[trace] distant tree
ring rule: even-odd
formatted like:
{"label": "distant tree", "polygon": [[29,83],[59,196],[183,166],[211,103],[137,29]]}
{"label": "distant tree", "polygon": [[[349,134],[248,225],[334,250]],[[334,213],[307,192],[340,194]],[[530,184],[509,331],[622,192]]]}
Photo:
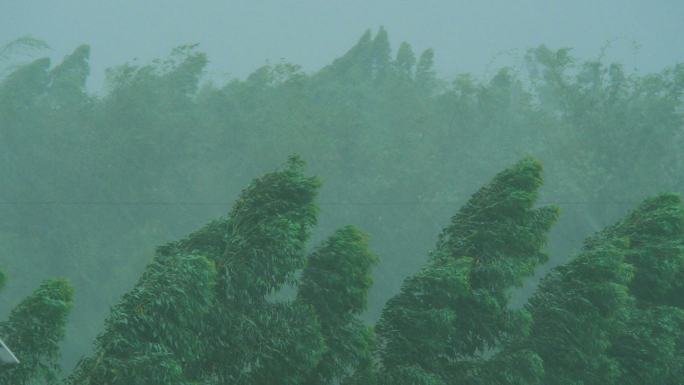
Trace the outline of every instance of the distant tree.
{"label": "distant tree", "polygon": [[[48,49],[50,48],[45,41],[28,36],[22,36],[0,46],[0,62],[5,68],[0,67],[0,78],[2,78],[7,72],[12,71],[18,67],[16,63],[19,57],[28,56],[34,52]],[[16,62],[13,64],[4,64],[7,63],[11,63]]]}
{"label": "distant tree", "polygon": [[411,76],[416,63],[416,59],[415,55],[412,50],[410,44],[406,42],[402,42],[397,52],[395,63],[396,67],[401,71]]}
{"label": "distant tree", "polygon": [[391,47],[387,31],[381,26],[371,44],[369,53],[369,57],[372,62],[372,76],[373,80],[382,80],[390,69],[391,57]]}
{"label": "distant tree", "polygon": [[[392,69],[391,47],[387,31],[381,26],[373,39],[370,29],[365,32],[355,46],[350,49],[346,54],[339,58],[334,60],[332,64],[326,67],[321,71],[320,75],[328,79],[345,84],[353,85],[366,84],[381,84],[386,78]],[[406,66],[406,61],[411,59],[403,57],[407,54],[405,46],[401,53],[402,55],[402,65]]]}
{"label": "distant tree", "polygon": [[89,99],[85,88],[90,69],[88,62],[90,51],[90,46],[86,45],[81,45],[70,55],[66,56],[63,61],[48,72],[50,83],[47,90],[56,108],[72,108],[80,106]]}
{"label": "distant tree", "polygon": [[431,48],[427,49],[421,54],[416,67],[415,79],[417,84],[424,89],[429,89],[432,85],[435,79],[436,73],[434,69],[434,50]]}
{"label": "distant tree", "polygon": [[373,63],[369,61],[368,52],[372,44],[372,37],[371,30],[368,28],[355,45],[349,51],[339,58],[335,59],[332,63],[321,70],[321,75],[330,74],[326,77],[335,77],[347,83],[357,83],[361,81],[369,80]]}

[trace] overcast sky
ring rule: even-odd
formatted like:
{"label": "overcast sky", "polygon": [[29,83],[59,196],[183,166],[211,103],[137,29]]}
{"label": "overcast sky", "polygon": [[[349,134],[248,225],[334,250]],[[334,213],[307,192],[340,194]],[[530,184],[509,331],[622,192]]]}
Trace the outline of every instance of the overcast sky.
{"label": "overcast sky", "polygon": [[[621,60],[630,71],[636,68],[641,74],[656,71],[684,60],[684,0],[657,1],[610,0],[576,1],[523,0],[517,1],[373,1],[369,0],[303,1],[226,0],[222,1],[160,1],[130,0],[109,2],[88,0],[0,0],[0,45],[26,34],[45,40],[54,50],[47,53],[55,64],[81,44],[91,44],[91,76],[88,87],[92,90],[100,90],[104,79],[104,69],[136,58],[143,63],[166,56],[172,48],[183,44],[198,43],[211,62],[210,71],[228,73],[230,77],[243,78],[267,60],[277,61],[281,58],[300,65],[308,72],[317,70],[343,54],[353,45],[367,28],[372,28],[374,35],[381,24],[387,29],[394,49],[403,41],[409,41],[417,54],[429,47],[435,48],[436,66],[442,77],[468,71],[482,77],[485,68],[499,52],[517,48],[519,53],[543,43],[551,48],[574,47],[573,55],[584,59],[596,57],[608,39],[625,36],[642,46],[636,55],[626,40],[617,40],[607,55],[608,61]],[[511,64],[511,59],[497,59],[493,67]]]}

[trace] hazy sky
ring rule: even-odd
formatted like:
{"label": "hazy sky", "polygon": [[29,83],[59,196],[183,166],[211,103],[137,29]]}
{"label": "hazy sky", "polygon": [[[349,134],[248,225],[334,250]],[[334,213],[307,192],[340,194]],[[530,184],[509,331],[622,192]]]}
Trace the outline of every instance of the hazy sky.
{"label": "hazy sky", "polygon": [[[199,42],[211,61],[210,71],[226,72],[232,77],[242,78],[265,63],[266,58],[276,62],[281,58],[302,65],[305,71],[315,71],[346,52],[368,27],[375,33],[381,24],[387,29],[394,49],[403,41],[408,41],[417,53],[429,47],[435,48],[436,67],[443,77],[462,72],[472,72],[479,76],[498,53],[515,48],[520,52],[543,43],[551,48],[574,47],[573,55],[583,58],[595,58],[608,39],[625,36],[642,46],[636,55],[626,40],[616,41],[607,56],[609,60],[621,60],[628,69],[637,68],[640,73],[654,72],[684,60],[684,0],[657,1],[610,0],[576,1],[523,0],[515,1],[354,1],[264,1],[260,0],[240,1],[160,1],[24,0],[0,0],[0,45],[27,34],[47,41],[54,50],[47,53],[55,64],[81,44],[91,44],[91,67],[90,90],[99,90],[103,84],[105,68],[136,58],[143,63],[166,56],[174,46]],[[498,59],[493,66],[509,65],[512,60]]]}

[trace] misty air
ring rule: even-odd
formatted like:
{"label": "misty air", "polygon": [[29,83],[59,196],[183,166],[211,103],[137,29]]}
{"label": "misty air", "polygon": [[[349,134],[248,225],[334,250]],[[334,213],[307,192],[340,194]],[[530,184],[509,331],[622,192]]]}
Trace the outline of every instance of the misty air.
{"label": "misty air", "polygon": [[195,2],[175,0],[106,2],[68,0],[57,2],[0,2],[0,384],[129,385],[301,384],[418,385],[539,385],[682,384],[684,380],[684,58],[684,3],[623,1],[513,2],[267,1]]}

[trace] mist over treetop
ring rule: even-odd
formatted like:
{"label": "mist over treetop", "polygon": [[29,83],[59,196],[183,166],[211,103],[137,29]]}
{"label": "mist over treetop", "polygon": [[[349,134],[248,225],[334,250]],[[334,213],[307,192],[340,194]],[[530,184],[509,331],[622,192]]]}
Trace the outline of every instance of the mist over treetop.
{"label": "mist over treetop", "polygon": [[[553,353],[556,331],[566,328],[594,343],[575,345],[577,357],[605,367],[605,378],[622,378],[616,367],[631,367],[629,349],[642,348],[659,360],[642,378],[653,378],[678,353],[669,333],[650,330],[654,318],[666,320],[667,330],[676,330],[680,317],[672,293],[678,291],[678,200],[672,197],[684,190],[682,147],[684,65],[676,64],[654,74],[632,74],[620,64],[575,58],[571,50],[539,46],[526,52],[524,66],[491,67],[486,78],[465,74],[446,80],[434,69],[440,52],[403,43],[394,52],[387,31],[366,32],[345,54],[312,74],[287,61],[268,63],[242,80],[204,83],[211,53],[203,53],[204,46],[180,46],[169,57],[141,65],[135,61],[112,67],[103,93],[87,91],[90,47],[83,44],[56,66],[41,58],[10,70],[0,82],[0,171],[4,182],[0,197],[0,263],[9,277],[3,293],[5,315],[24,298],[47,298],[39,283],[49,277],[66,276],[75,288],[73,311],[63,350],[67,369],[88,352],[92,338],[102,332],[98,348],[111,361],[86,361],[82,374],[135,363],[135,371],[164,366],[170,379],[185,373],[198,378],[221,366],[224,378],[242,375],[251,364],[269,359],[251,378],[270,379],[281,370],[298,379],[340,378],[351,365],[373,374],[375,340],[368,326],[384,316],[381,338],[394,349],[383,353],[389,379],[423,375],[444,378],[446,370],[476,376],[488,367],[499,376],[539,377],[544,362],[573,365]],[[229,320],[242,332],[187,328],[194,319]],[[410,352],[411,332],[434,331],[418,357]],[[439,361],[476,361],[502,347],[502,353],[480,366],[436,365]],[[194,340],[196,334],[221,336],[221,348]],[[192,373],[185,364],[205,355],[214,359]],[[624,217],[621,224],[590,239],[582,250],[582,239]],[[270,355],[274,346],[293,348],[291,365],[287,355]],[[141,334],[118,328],[117,322],[138,322]],[[458,323],[483,326],[467,335],[458,334]],[[60,299],[60,320],[65,319],[72,299]],[[282,165],[293,151],[309,162],[305,174],[297,157]],[[222,348],[241,346],[237,364]],[[579,309],[589,315],[582,320],[559,316]],[[610,325],[611,319],[628,326],[631,338]],[[659,307],[634,309],[632,297]],[[167,313],[174,306],[188,311],[168,320]],[[184,287],[167,286],[175,275],[197,280],[175,280]],[[474,303],[479,311],[464,315],[465,303]],[[548,339],[525,340],[530,329]],[[101,322],[118,302],[103,332]],[[540,276],[559,266],[536,288]],[[148,331],[158,339],[141,342]],[[433,309],[426,298],[444,305]],[[353,262],[334,264],[343,256]],[[219,297],[225,307],[212,307]]]}

